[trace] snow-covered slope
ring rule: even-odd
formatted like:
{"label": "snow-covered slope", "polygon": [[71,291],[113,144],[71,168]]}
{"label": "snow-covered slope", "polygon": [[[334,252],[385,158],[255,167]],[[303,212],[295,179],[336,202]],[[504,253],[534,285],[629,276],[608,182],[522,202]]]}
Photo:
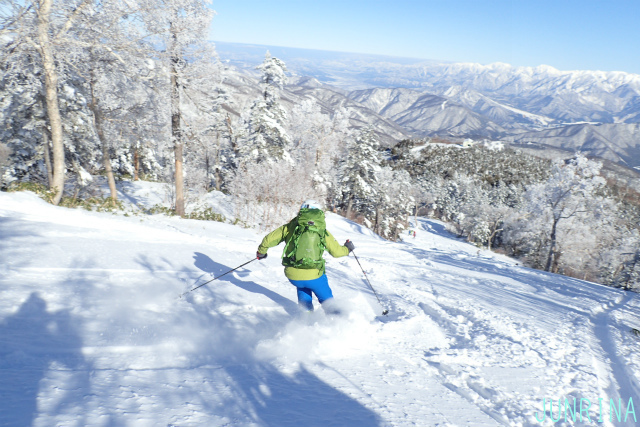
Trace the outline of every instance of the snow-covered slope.
{"label": "snow-covered slope", "polygon": [[341,107],[347,108],[350,113],[350,121],[352,128],[357,129],[364,127],[370,127],[374,129],[382,142],[386,145],[393,145],[400,140],[412,137],[411,128],[404,128],[401,123],[397,123],[380,114],[376,111],[349,98],[346,94],[339,90],[321,83],[315,78],[304,78],[292,79],[292,82],[286,86],[286,92],[292,99],[296,97],[299,101],[305,99],[313,99],[319,103],[325,112],[331,112],[336,110]]}
{"label": "snow-covered slope", "polygon": [[510,137],[504,137],[505,141],[523,144],[531,143],[542,144],[559,148],[572,152],[580,151],[584,153],[634,168],[640,167],[640,124],[610,123],[596,125],[585,123],[534,132],[528,132]]}
{"label": "snow-covered slope", "polygon": [[[427,103],[435,103],[440,106],[444,101],[450,101],[446,104],[448,115],[473,117],[483,121],[482,127],[458,129],[459,135],[487,132],[507,132],[506,128],[521,132],[525,129],[540,129],[548,126],[553,120],[545,117],[539,116],[496,102],[476,91],[459,86],[454,86],[442,91],[440,96],[412,89],[402,88],[391,89],[385,88],[376,88],[349,92],[349,97],[370,109],[398,122],[402,118],[409,116],[421,117],[421,115],[432,116],[428,111],[415,111]],[[407,121],[406,126],[413,127],[413,121]],[[450,110],[453,106],[458,111]]]}
{"label": "snow-covered slope", "polygon": [[425,93],[409,89],[391,89],[378,88],[350,92],[349,97],[368,108],[386,117],[418,135],[466,136],[479,137],[494,137],[505,134],[505,129],[490,120],[486,117],[478,114],[466,107],[445,97]]}
{"label": "snow-covered slope", "polygon": [[553,123],[553,119],[524,111],[513,107],[506,104],[497,102],[489,97],[477,91],[461,86],[452,86],[446,89],[442,89],[440,94],[444,97],[467,107],[476,113],[486,117],[505,128],[518,132],[524,129],[537,129],[546,127]]}
{"label": "snow-covered slope", "polygon": [[[597,423],[602,400],[604,425],[635,425],[628,401],[640,410],[640,344],[629,328],[640,328],[640,302],[636,294],[525,268],[508,258],[470,246],[450,236],[440,223],[421,218],[416,226],[417,236],[400,243],[385,242],[360,226],[329,213],[327,226],[339,240],[353,239],[361,263],[390,314],[384,317],[353,256],[327,260],[327,273],[335,295],[346,311],[343,317],[327,318],[320,309],[312,315],[298,313],[294,289],[283,276],[279,258],[281,246],[270,250],[267,260],[254,262],[179,299],[177,295],[251,259],[263,234],[226,224],[156,216],[124,216],[65,209],[48,205],[29,193],[0,193],[0,426],[445,426],[549,425],[549,399],[555,399],[553,416],[558,418],[558,400],[592,405],[580,415]],[[609,422],[609,398],[622,403],[622,421]],[[543,399],[547,406],[546,422],[536,421],[543,417]]]}

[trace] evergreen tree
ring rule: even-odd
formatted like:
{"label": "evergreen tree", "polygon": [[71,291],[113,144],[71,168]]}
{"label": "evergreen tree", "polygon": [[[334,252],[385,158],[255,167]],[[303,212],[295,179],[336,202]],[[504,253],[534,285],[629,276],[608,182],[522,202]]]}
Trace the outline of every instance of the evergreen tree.
{"label": "evergreen tree", "polygon": [[49,148],[49,144],[42,142],[50,135],[47,128],[46,112],[42,90],[41,68],[34,52],[24,52],[10,48],[15,41],[1,44],[0,55],[9,60],[0,62],[0,122],[4,124],[0,128],[0,141],[5,145],[8,156],[6,165],[1,178],[0,185],[4,187],[17,180],[27,180],[44,183],[49,186],[51,169],[45,164],[45,157],[50,160],[50,156],[45,156],[44,150]]}
{"label": "evergreen tree", "polygon": [[377,179],[376,174],[381,170],[381,156],[378,150],[379,146],[378,138],[372,129],[368,128],[362,130],[348,145],[348,150],[340,161],[339,172],[339,189],[342,197],[341,206],[344,210],[347,218],[351,218],[354,211],[358,212],[371,219],[375,214],[375,205],[374,201],[377,197]]}
{"label": "evergreen tree", "polygon": [[264,62],[256,68],[262,72],[261,86],[262,90],[261,97],[254,101],[250,109],[247,121],[247,135],[239,149],[239,154],[243,161],[266,162],[275,162],[282,159],[290,160],[290,154],[286,151],[289,143],[289,137],[285,128],[287,120],[286,112],[279,102],[280,92],[286,83],[286,67],[284,62],[274,57],[267,51]]}
{"label": "evergreen tree", "polygon": [[391,240],[396,241],[401,233],[408,225],[409,220],[414,204],[414,199],[412,195],[412,184],[410,174],[403,170],[393,170],[389,167],[382,167],[377,174],[376,187],[375,212],[373,220],[373,230],[381,236]]}

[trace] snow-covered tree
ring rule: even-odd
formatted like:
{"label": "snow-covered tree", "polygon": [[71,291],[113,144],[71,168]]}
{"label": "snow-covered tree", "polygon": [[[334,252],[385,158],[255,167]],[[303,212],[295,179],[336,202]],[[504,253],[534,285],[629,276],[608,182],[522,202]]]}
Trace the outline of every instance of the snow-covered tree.
{"label": "snow-covered tree", "polygon": [[209,62],[205,58],[191,65],[199,68],[191,70],[189,81],[192,86],[189,90],[185,92],[183,120],[190,144],[189,149],[185,154],[185,167],[187,184],[190,190],[199,189],[206,192],[213,187],[219,190],[223,187],[224,169],[232,166],[230,157],[233,156],[229,123],[229,114],[226,108],[234,102],[222,84],[224,76],[222,68],[215,52],[211,52]]}
{"label": "snow-covered tree", "polygon": [[373,230],[381,236],[394,241],[397,240],[400,234],[407,227],[415,202],[412,193],[412,181],[408,172],[403,170],[394,170],[389,167],[382,167],[377,173],[376,187],[375,210],[373,221]]}
{"label": "snow-covered tree", "polygon": [[348,119],[348,111],[342,106],[331,112],[323,113],[319,104],[312,100],[305,100],[293,108],[289,117],[287,132],[291,139],[291,154],[296,163],[302,166],[312,174],[313,184],[318,194],[324,199],[333,194],[336,178],[336,163],[342,149],[351,137]]}
{"label": "snow-covered tree", "polygon": [[[88,86],[89,98],[88,107],[93,117],[93,125],[99,141],[103,169],[106,175],[113,202],[117,200],[114,169],[121,174],[126,174],[137,177],[140,163],[140,153],[145,151],[140,140],[142,136],[136,129],[143,117],[153,120],[155,108],[152,107],[153,89],[153,79],[157,77],[155,71],[155,65],[152,59],[153,51],[149,44],[142,42],[146,35],[139,22],[141,11],[134,2],[111,1],[92,4],[92,13],[85,18],[92,23],[84,28],[84,38],[101,41],[87,46],[81,53],[83,58],[82,65],[77,68]],[[144,110],[151,110],[145,115]]]}
{"label": "snow-covered tree", "polygon": [[381,156],[378,150],[379,144],[378,138],[372,129],[367,128],[362,130],[349,144],[346,152],[340,160],[339,165],[339,174],[338,191],[341,195],[341,206],[344,210],[347,218],[352,216],[354,210],[370,218],[375,215],[375,205],[374,201],[377,197],[377,181],[376,174],[381,170]]}
{"label": "snow-covered tree", "polygon": [[[12,149],[11,162],[5,174],[4,181],[29,180],[43,183],[53,187],[52,133],[47,113],[41,69],[37,62],[31,62],[35,55],[23,52],[23,56],[13,55],[16,61],[0,71],[3,77],[0,86],[0,115],[6,124],[0,132],[0,138]],[[88,107],[89,94],[84,80],[78,72],[78,68],[69,69],[59,74],[57,96],[58,111],[64,136],[63,140],[64,168],[65,174],[68,169],[76,173],[79,183],[89,176],[86,171],[95,168],[98,164],[95,160],[98,147],[97,139],[92,122],[92,115]]]}
{"label": "snow-covered tree", "polygon": [[201,69],[198,63],[208,60],[211,50],[206,42],[209,27],[214,12],[208,7],[211,2],[207,0],[138,0],[145,4],[146,8],[143,18],[148,32],[158,37],[157,45],[162,49],[160,53],[167,71],[169,117],[174,166],[175,200],[175,212],[183,217],[185,213],[184,162],[185,145],[189,138],[188,122],[186,122],[185,112],[190,90],[197,90],[196,85],[201,81],[195,76]]}
{"label": "snow-covered tree", "polygon": [[[23,117],[17,116],[17,128],[23,131],[19,138],[13,137],[12,144],[36,149],[14,150],[14,153],[36,153],[28,156],[32,165],[47,164],[49,186],[58,190],[53,203],[58,203],[64,188],[65,170],[70,169],[77,173],[79,183],[90,177],[87,170],[96,170],[103,167],[108,171],[110,164],[106,151],[108,141],[113,145],[114,138],[108,134],[107,123],[115,118],[108,114],[122,107],[121,99],[130,96],[132,86],[105,89],[104,81],[120,82],[122,76],[140,77],[137,66],[130,66],[132,52],[140,49],[142,39],[140,17],[144,10],[143,1],[116,0],[103,2],[93,0],[71,1],[45,0],[23,2],[0,8],[4,12],[11,10],[11,14],[0,16],[0,28],[11,33],[2,49],[11,53],[11,66],[3,70],[9,79],[30,88],[28,92],[17,90],[15,85],[7,90],[0,89],[0,98],[17,92],[32,93],[27,102],[23,102]],[[28,178],[33,168],[26,159],[15,158],[13,172],[14,178]],[[109,179],[111,186],[114,195],[113,179]],[[119,70],[114,65],[123,66]]]}
{"label": "snow-covered tree", "polygon": [[265,162],[275,162],[282,159],[290,160],[290,155],[286,149],[289,143],[289,136],[286,131],[287,113],[280,103],[280,92],[286,83],[286,67],[283,61],[274,57],[267,51],[264,62],[256,68],[262,72],[261,84],[262,90],[261,96],[252,103],[247,119],[247,134],[239,148],[239,153],[243,161]]}
{"label": "snow-covered tree", "polygon": [[47,128],[46,132],[50,135],[52,154],[50,158],[51,169],[48,175],[52,178],[49,184],[54,193],[53,203],[58,204],[64,191],[65,173],[65,157],[63,124],[59,101],[59,76],[65,73],[64,67],[65,63],[73,62],[73,58],[77,45],[74,31],[82,15],[83,10],[90,6],[90,0],[79,2],[65,2],[50,0],[16,2],[3,0],[0,3],[0,36],[7,37],[8,42],[3,43],[2,49],[3,57],[7,59],[21,57],[19,63],[31,63],[37,67],[36,73],[26,69],[20,70],[26,74],[36,75],[40,77],[43,90]]}
{"label": "snow-covered tree", "polygon": [[9,158],[11,154],[11,150],[8,146],[3,143],[0,143],[0,188],[4,187],[4,175],[7,168],[9,164]]}
{"label": "snow-covered tree", "polygon": [[229,186],[231,191],[236,197],[236,216],[248,225],[258,226],[262,229],[269,229],[288,221],[297,211],[302,201],[306,198],[315,197],[310,176],[304,169],[284,160],[277,162],[243,162],[237,170],[234,177]]}
{"label": "snow-covered tree", "polygon": [[[520,235],[527,234],[529,253],[536,254],[536,264],[548,271],[558,271],[559,261],[564,251],[568,250],[570,239],[585,233],[584,226],[587,222],[587,218],[594,218],[603,210],[603,198],[597,193],[605,186],[605,180],[600,175],[601,163],[589,159],[577,153],[576,157],[567,161],[559,160],[554,163],[551,176],[546,182],[530,186],[527,190],[523,207],[524,215],[512,225],[512,235]],[[594,236],[587,232],[582,237]],[[583,243],[581,247],[592,243]]]}
{"label": "snow-covered tree", "polygon": [[[614,247],[617,249],[615,252],[610,250],[609,253],[605,253],[605,257],[614,257],[613,263],[602,264],[602,269],[606,273],[604,283],[630,290],[640,292],[640,234],[637,229],[618,240],[619,246]],[[615,269],[605,270],[611,266],[615,266]]]}
{"label": "snow-covered tree", "polygon": [[[2,176],[2,185],[5,186],[16,180],[31,180],[49,185],[51,169],[50,162],[45,163],[45,159],[50,160],[50,153],[43,151],[50,146],[42,141],[50,135],[46,127],[46,115],[42,93],[42,84],[39,63],[35,52],[30,53],[11,51],[10,47],[12,42],[1,44],[2,51],[0,56],[9,57],[7,61],[0,62],[0,122],[4,124],[0,128],[0,141],[6,145],[9,156],[6,167]],[[27,72],[31,67],[31,73]]]}

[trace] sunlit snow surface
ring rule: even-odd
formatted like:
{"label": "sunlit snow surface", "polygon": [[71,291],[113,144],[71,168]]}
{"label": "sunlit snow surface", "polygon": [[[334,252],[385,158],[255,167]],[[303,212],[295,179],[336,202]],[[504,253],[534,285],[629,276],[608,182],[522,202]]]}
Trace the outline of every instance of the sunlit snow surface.
{"label": "sunlit snow surface", "polygon": [[[327,275],[344,315],[330,319],[320,309],[311,315],[298,313],[294,289],[284,277],[280,263],[281,246],[270,250],[268,259],[254,262],[179,299],[180,294],[253,258],[262,233],[226,224],[145,215],[128,217],[52,207],[30,193],[0,193],[0,426],[439,426],[550,425],[549,413],[541,423],[543,399],[555,399],[554,417],[558,418],[558,399],[590,401],[590,422],[601,425],[635,425],[631,412],[623,422],[609,422],[609,399],[622,399],[623,412],[631,398],[640,418],[640,340],[629,331],[640,326],[640,304],[636,294],[525,268],[514,261],[456,240],[437,222],[420,218],[415,239],[405,234],[405,242],[391,244],[362,227],[330,213],[327,226],[340,242],[351,239],[364,269],[390,314],[381,317],[381,309],[353,256],[337,259],[327,256]],[[599,398],[606,410],[599,414]],[[229,215],[230,206],[218,206]],[[211,204],[225,199],[212,197]]]}

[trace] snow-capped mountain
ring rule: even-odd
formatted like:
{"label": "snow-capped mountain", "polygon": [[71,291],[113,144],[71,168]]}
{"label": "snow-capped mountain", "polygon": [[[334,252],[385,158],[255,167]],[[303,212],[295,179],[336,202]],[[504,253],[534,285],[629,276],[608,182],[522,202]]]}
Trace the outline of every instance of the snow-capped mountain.
{"label": "snow-capped mountain", "polygon": [[475,90],[459,86],[452,86],[442,92],[441,96],[454,101],[467,107],[478,114],[488,118],[501,126],[505,129],[515,131],[522,131],[522,129],[538,129],[545,128],[554,123],[552,118],[531,113],[497,101]]}
{"label": "snow-capped mountain", "polygon": [[351,113],[350,119],[351,125],[355,128],[360,128],[366,126],[372,126],[384,142],[389,143],[394,143],[399,140],[415,136],[412,129],[367,105],[354,100],[342,91],[320,82],[314,78],[304,77],[296,80],[286,87],[286,92],[292,97],[296,97],[299,99],[310,98],[314,99],[327,111],[331,111],[341,107],[348,108]]}
{"label": "snow-capped mountain", "polygon": [[453,136],[462,135],[493,138],[505,134],[506,130],[496,123],[464,106],[447,98],[410,89],[403,88],[397,89],[378,88],[350,92],[349,97],[363,105],[418,135],[432,135]]}
{"label": "snow-capped mountain", "polygon": [[[304,99],[314,99],[319,103],[325,112],[332,112],[341,106],[349,108],[351,113],[350,122],[352,128],[357,129],[367,126],[372,126],[382,141],[386,145],[392,144],[399,140],[414,136],[401,125],[352,100],[341,90],[322,83],[312,77],[293,77],[281,93],[281,101],[284,108],[290,111],[295,105],[299,105]],[[234,67],[228,67],[224,72],[225,77],[223,82],[229,92],[233,93],[233,103],[226,106],[230,112],[238,116],[245,110],[249,108],[252,102],[262,96],[258,78],[248,70],[239,70]]]}
{"label": "snow-capped mountain", "polygon": [[[455,86],[480,94],[496,103],[542,117],[533,121],[544,124],[549,119],[562,123],[585,122],[636,122],[640,113],[640,75],[622,72],[586,71],[562,71],[546,65],[535,67],[517,67],[502,63],[485,65],[470,63],[446,63],[414,59],[274,47],[223,43],[217,42],[217,48],[221,57],[243,68],[252,68],[261,62],[267,50],[286,61],[290,71],[296,74],[311,76],[325,83],[348,90],[375,88],[412,88],[443,96]],[[473,99],[465,102],[455,94],[450,94],[460,103],[470,108],[478,101]]]}
{"label": "snow-capped mountain", "polygon": [[423,88],[438,93],[444,93],[454,86],[460,86],[477,91],[499,102],[507,104],[524,111],[564,122],[630,122],[637,116],[640,97],[640,75],[621,72],[583,71],[560,71],[550,66],[528,67],[516,67],[505,64],[494,64],[486,65],[461,63],[461,64],[430,65],[419,67],[412,67],[416,76],[422,76]]}
{"label": "snow-capped mountain", "polygon": [[404,135],[422,136],[479,137],[518,142],[530,142],[572,150],[579,149],[587,154],[634,166],[640,165],[640,132],[635,124],[640,121],[640,75],[621,72],[587,71],[561,71],[549,66],[517,67],[501,63],[486,65],[467,63],[440,63],[413,59],[260,46],[217,43],[220,57],[246,70],[260,63],[267,48],[286,61],[289,69],[295,75],[311,76],[318,80],[316,89],[305,83],[294,90],[298,96],[307,96],[303,91],[308,90],[310,95],[328,102],[327,108],[346,101],[340,96],[347,92],[352,106],[360,104],[364,122],[383,123],[385,128],[404,129]]}
{"label": "snow-capped mountain", "polygon": [[619,124],[580,124],[534,132],[529,132],[505,138],[508,142],[543,144],[574,152],[579,151],[601,158],[625,165],[633,168],[640,169],[640,124]]}

